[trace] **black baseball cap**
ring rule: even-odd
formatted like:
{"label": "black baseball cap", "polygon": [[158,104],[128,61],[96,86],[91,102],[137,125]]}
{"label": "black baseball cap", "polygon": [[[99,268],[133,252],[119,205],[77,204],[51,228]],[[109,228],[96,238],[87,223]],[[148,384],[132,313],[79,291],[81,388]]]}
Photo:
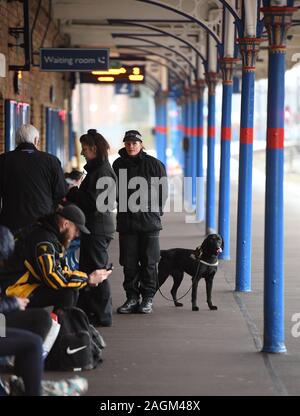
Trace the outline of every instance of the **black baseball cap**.
{"label": "black baseball cap", "polygon": [[85,225],[86,219],[84,214],[82,210],[77,206],[73,204],[68,204],[70,205],[67,205],[57,212],[59,215],[72,222],[77,226],[80,231],[86,234],[90,234],[90,232],[86,226]]}
{"label": "black baseball cap", "polygon": [[125,132],[125,135],[123,139],[123,142],[130,141],[138,141],[142,142],[142,135],[136,130],[130,130]]}

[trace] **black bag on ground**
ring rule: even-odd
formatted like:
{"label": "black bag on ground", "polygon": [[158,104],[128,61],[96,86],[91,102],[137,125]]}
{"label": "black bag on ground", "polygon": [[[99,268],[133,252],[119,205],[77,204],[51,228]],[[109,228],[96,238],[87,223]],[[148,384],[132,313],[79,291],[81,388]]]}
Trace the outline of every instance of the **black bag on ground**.
{"label": "black bag on ground", "polygon": [[96,326],[112,326],[112,316],[113,312],[112,307],[112,299],[110,286],[110,282],[106,279],[100,286],[94,287],[85,287],[79,291],[79,296],[77,305],[86,313],[91,323]]}
{"label": "black bag on ground", "polygon": [[58,321],[61,326],[60,331],[54,344],[45,361],[45,369],[51,371],[77,371],[94,369],[103,361],[102,356],[102,349],[106,346],[102,337],[99,333],[90,323],[84,311],[76,307],[62,308],[57,311]]}

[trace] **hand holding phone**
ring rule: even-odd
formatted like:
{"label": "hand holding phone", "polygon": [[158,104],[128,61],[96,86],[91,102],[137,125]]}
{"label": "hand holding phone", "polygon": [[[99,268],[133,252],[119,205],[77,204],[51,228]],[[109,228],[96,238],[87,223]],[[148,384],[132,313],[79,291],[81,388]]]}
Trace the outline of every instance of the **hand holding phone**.
{"label": "hand holding phone", "polygon": [[98,269],[94,271],[88,276],[88,285],[93,286],[97,286],[109,277],[109,276],[112,272],[112,270],[100,269]]}
{"label": "hand holding phone", "polygon": [[110,263],[106,265],[106,270],[113,270],[114,268],[113,263]]}

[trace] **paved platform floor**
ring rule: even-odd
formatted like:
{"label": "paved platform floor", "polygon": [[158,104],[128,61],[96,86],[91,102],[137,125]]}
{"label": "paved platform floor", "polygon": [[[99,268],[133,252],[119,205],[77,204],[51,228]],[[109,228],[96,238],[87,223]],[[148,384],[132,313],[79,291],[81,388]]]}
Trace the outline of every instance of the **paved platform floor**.
{"label": "paved platform floor", "polygon": [[[195,395],[200,396],[240,396],[244,395],[275,396],[300,395],[300,338],[292,337],[292,315],[300,312],[300,258],[299,251],[300,209],[299,188],[292,184],[286,187],[285,220],[285,306],[286,338],[287,354],[264,354],[260,352],[263,334],[263,255],[264,221],[264,178],[261,172],[255,170],[253,184],[253,226],[252,293],[234,293],[235,269],[237,193],[236,181],[232,183],[231,232],[231,261],[221,261],[214,283],[213,302],[219,307],[217,311],[209,311],[205,301],[205,282],[199,284],[199,312],[191,312],[190,293],[183,299],[184,307],[176,308],[158,293],[154,302],[154,313],[150,315],[115,315],[112,328],[99,328],[107,343],[107,348],[104,352],[104,362],[98,369],[83,373],[89,379],[89,395],[100,396],[152,396],[156,395],[183,396]],[[163,219],[164,229],[161,234],[161,248],[182,247],[192,248],[200,244],[204,237],[204,224],[185,224],[183,214],[166,214]],[[116,267],[111,278],[114,309],[125,301],[122,286],[122,271],[118,264],[118,243],[117,238],[110,247],[111,259]],[[184,294],[191,286],[191,279],[186,275],[179,293]],[[162,288],[164,294],[169,298],[170,280]],[[47,379],[53,375],[48,373]]]}

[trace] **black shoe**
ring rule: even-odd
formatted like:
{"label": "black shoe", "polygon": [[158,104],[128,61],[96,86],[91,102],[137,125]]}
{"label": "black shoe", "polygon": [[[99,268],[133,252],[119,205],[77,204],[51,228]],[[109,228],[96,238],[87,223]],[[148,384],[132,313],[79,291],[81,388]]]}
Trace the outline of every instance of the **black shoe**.
{"label": "black shoe", "polygon": [[112,321],[100,321],[99,324],[100,327],[111,327],[112,325]]}
{"label": "black shoe", "polygon": [[110,327],[112,326],[112,322],[111,320],[103,321],[96,317],[94,317],[89,319],[90,324],[94,326],[95,327]]}
{"label": "black shoe", "polygon": [[152,298],[146,298],[145,300],[144,298],[139,308],[139,312],[144,314],[148,314],[152,313],[153,309],[153,303]]}
{"label": "black shoe", "polygon": [[128,314],[135,313],[138,311],[139,305],[139,300],[137,299],[127,299],[125,303],[117,309],[117,312],[120,314]]}
{"label": "black shoe", "polygon": [[24,383],[21,377],[18,377],[14,375],[12,375],[9,380],[9,395],[12,396],[25,396],[25,388]]}

